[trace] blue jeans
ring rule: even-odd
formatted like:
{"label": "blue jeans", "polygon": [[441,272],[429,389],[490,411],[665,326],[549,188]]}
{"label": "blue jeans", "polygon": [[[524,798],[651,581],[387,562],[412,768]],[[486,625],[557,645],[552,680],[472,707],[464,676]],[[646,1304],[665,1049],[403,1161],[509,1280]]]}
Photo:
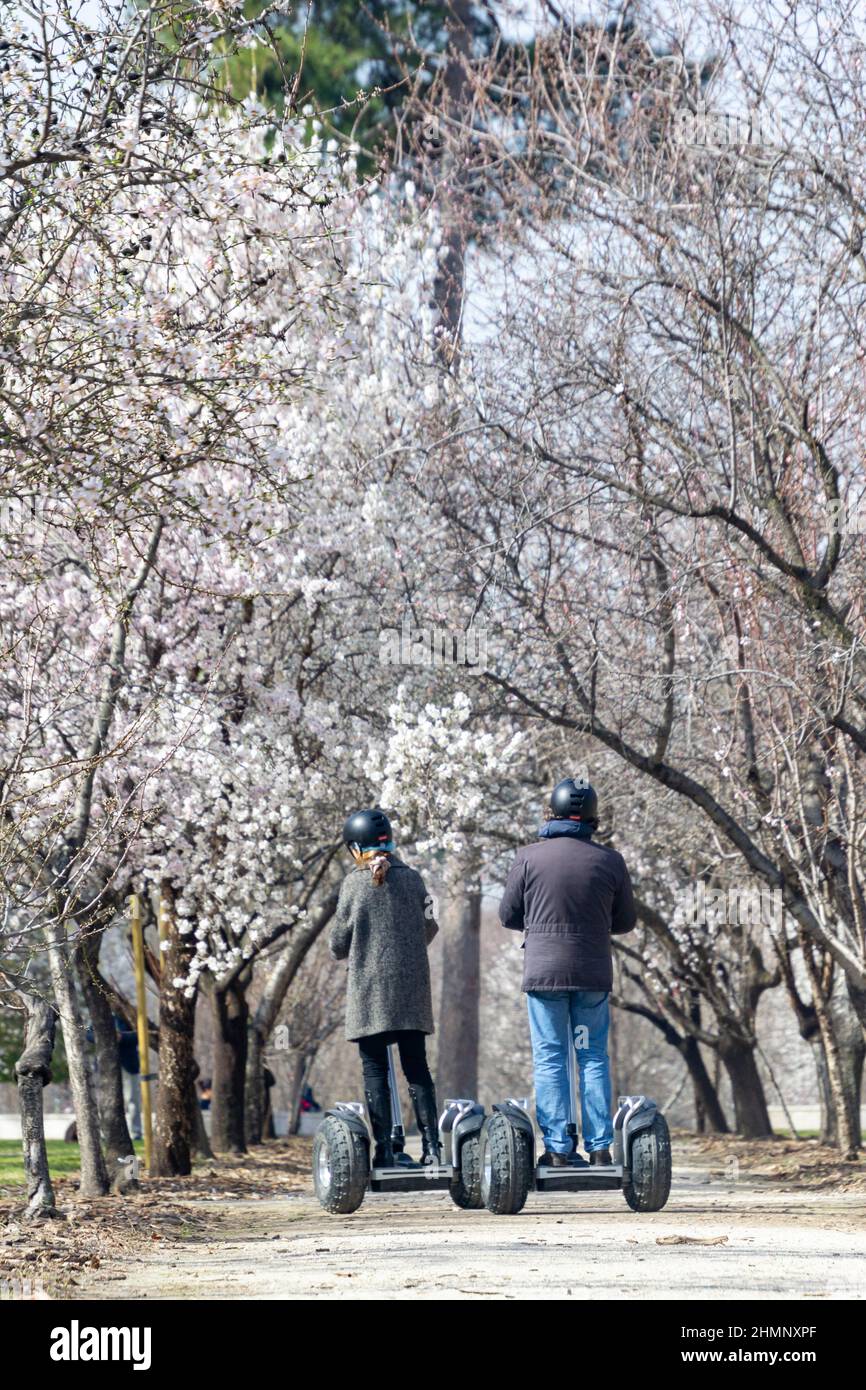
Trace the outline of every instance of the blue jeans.
{"label": "blue jeans", "polygon": [[607,1048],[609,1025],[608,993],[602,991],[572,990],[568,991],[533,991],[527,993],[530,1029],[533,1054],[537,1120],[548,1152],[567,1153],[571,1151],[571,1142],[565,1130],[569,1120],[568,1047],[573,1044],[576,1051],[580,1081],[582,1138],[587,1152],[609,1148],[613,1140],[610,1069]]}

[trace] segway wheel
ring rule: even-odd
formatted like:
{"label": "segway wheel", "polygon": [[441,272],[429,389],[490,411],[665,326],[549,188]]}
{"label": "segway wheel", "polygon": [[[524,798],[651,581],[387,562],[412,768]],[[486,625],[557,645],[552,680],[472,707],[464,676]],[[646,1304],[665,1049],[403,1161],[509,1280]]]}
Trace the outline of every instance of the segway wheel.
{"label": "segway wheel", "polygon": [[316,1133],[313,1146],[313,1175],[316,1194],[323,1208],[333,1214],[349,1214],[358,1209],[363,1201],[369,1176],[368,1147],[359,1133],[337,1117],[328,1115]]}
{"label": "segway wheel", "polygon": [[651,1125],[636,1134],[631,1145],[631,1178],[623,1187],[624,1196],[631,1209],[638,1212],[649,1212],[661,1210],[668,1200],[671,1184],[671,1169],[672,1165],[670,1136],[666,1120],[661,1114],[657,1114]]}
{"label": "segway wheel", "polygon": [[452,1201],[461,1209],[478,1209],[485,1205],[481,1189],[481,1158],[480,1139],[478,1134],[472,1134],[464,1140],[460,1150],[460,1165],[449,1189]]}
{"label": "segway wheel", "polygon": [[519,1213],[525,1204],[532,1178],[532,1160],[528,1138],[522,1130],[512,1124],[504,1114],[495,1114],[488,1123],[481,1139],[481,1194],[487,1209],[496,1215],[510,1215]]}

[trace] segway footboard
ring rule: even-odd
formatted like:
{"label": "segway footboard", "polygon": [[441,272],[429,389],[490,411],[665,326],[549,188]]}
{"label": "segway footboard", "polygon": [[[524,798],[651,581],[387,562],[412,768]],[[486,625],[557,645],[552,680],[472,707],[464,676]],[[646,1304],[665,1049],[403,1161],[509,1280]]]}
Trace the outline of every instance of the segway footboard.
{"label": "segway footboard", "polygon": [[437,1166],[423,1166],[414,1164],[387,1169],[373,1169],[370,1180],[370,1188],[371,1192],[395,1194],[439,1189],[443,1190],[450,1189],[452,1175],[450,1167],[444,1164]]}

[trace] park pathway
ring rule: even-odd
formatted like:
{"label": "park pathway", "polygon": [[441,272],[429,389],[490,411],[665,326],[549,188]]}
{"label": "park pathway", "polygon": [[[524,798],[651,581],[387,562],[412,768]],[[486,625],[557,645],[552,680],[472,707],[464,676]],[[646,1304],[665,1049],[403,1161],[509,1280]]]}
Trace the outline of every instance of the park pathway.
{"label": "park pathway", "polygon": [[391,1197],[372,1194],[352,1217],[329,1217],[309,1192],[278,1198],[188,1203],[200,1213],[207,1205],[218,1217],[212,1230],[155,1242],[157,1248],[105,1263],[81,1284],[79,1298],[501,1299],[540,1298],[713,1299],[866,1298],[866,1194],[831,1184],[816,1189],[739,1175],[735,1182],[700,1156],[687,1152],[676,1170],[670,1201],[664,1212],[648,1215],[632,1214],[619,1193],[542,1198],[532,1195],[520,1216],[495,1218],[485,1211],[459,1211],[444,1192]]}

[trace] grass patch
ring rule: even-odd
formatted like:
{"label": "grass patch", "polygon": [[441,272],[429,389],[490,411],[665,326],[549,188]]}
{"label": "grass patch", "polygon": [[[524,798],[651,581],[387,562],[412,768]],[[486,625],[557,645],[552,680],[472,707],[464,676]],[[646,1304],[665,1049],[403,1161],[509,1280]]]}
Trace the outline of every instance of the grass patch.
{"label": "grass patch", "polygon": [[[78,1143],[68,1143],[63,1140],[47,1140],[46,1145],[51,1176],[77,1175],[80,1169],[80,1152]],[[25,1179],[23,1164],[22,1145],[20,1140],[0,1140],[0,1186],[24,1185]],[[135,1141],[134,1148],[137,1153],[143,1155],[143,1141]]]}

